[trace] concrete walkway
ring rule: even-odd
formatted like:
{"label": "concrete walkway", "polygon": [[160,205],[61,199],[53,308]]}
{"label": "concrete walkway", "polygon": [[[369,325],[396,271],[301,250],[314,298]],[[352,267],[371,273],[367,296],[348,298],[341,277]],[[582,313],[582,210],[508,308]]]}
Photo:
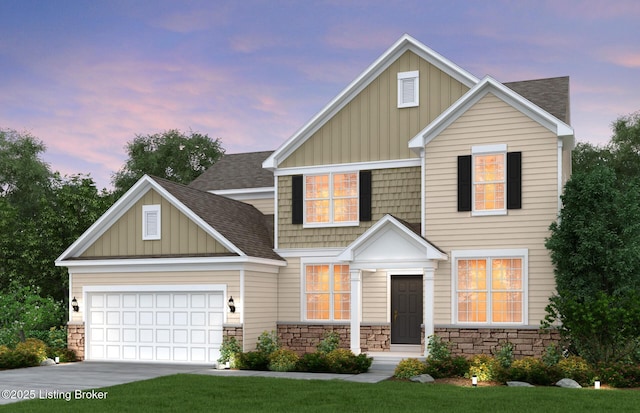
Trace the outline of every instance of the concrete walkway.
{"label": "concrete walkway", "polygon": [[364,383],[376,383],[387,379],[392,376],[397,362],[394,358],[375,359],[369,372],[357,375],[318,373],[289,373],[258,371],[220,370],[212,368],[211,365],[190,365],[150,363],[86,362],[70,363],[44,367],[35,367],[0,371],[0,405],[11,403],[26,399],[41,398],[63,398],[66,393],[106,387],[181,373],[223,376],[246,377],[271,377],[310,380],[340,380]]}

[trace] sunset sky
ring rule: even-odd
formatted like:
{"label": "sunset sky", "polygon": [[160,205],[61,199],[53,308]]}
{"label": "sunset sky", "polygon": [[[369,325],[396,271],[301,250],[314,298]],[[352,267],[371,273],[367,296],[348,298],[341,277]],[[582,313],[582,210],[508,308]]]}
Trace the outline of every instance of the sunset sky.
{"label": "sunset sky", "polygon": [[0,0],[0,128],[30,132],[48,146],[44,157],[53,170],[65,174],[90,173],[100,188],[110,186],[111,175],[123,166],[126,156],[124,145],[138,134],[150,134],[169,129],[192,130],[221,140],[228,153],[276,149],[406,32],[479,78],[487,74],[503,82],[569,75],[571,79],[571,114],[577,140],[604,144],[611,136],[611,123],[618,117],[640,110],[640,1],[583,1],[563,0],[539,1],[367,1],[353,0],[303,1],[196,1],[132,0],[96,1]]}

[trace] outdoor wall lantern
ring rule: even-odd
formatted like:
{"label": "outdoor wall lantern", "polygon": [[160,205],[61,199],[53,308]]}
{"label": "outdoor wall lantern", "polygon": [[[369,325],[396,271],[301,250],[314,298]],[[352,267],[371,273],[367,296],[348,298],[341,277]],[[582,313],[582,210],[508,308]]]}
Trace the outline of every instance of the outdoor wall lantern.
{"label": "outdoor wall lantern", "polygon": [[235,313],[236,309],[234,301],[232,296],[229,297],[228,303],[229,309],[231,313]]}
{"label": "outdoor wall lantern", "polygon": [[79,312],[79,307],[77,299],[74,297],[71,302],[72,307],[74,312]]}
{"label": "outdoor wall lantern", "polygon": [[472,375],[472,385],[473,387],[477,387],[478,382],[478,378],[476,374]]}

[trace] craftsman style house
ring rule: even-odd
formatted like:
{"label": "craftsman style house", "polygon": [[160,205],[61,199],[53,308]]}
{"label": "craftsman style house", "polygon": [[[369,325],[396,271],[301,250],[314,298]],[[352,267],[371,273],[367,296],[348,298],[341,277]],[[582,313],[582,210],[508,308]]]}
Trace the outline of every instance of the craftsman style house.
{"label": "craftsman style house", "polygon": [[452,342],[457,353],[487,352],[500,341],[511,340],[519,354],[540,354],[549,337],[537,330],[554,287],[553,267],[544,245],[550,223],[558,216],[561,190],[570,173],[570,153],[575,143],[569,121],[569,83],[566,77],[503,84],[488,76],[481,80],[406,34],[297,132],[274,151],[227,155],[187,187],[146,175],[58,258],[57,265],[69,267],[70,302],[69,343],[84,359],[215,363],[223,336],[236,336],[246,351],[253,350],[260,332],[277,330],[283,344],[299,352],[312,351],[326,330],[336,330],[353,352],[425,353],[425,338],[435,333]]}

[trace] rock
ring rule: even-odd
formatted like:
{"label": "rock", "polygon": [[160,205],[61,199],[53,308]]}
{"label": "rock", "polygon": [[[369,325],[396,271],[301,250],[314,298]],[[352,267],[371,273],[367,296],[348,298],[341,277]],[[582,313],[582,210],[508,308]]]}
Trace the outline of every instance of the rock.
{"label": "rock", "polygon": [[57,364],[55,362],[55,361],[49,358],[48,358],[44,360],[40,363],[40,366],[49,366]]}
{"label": "rock", "polygon": [[559,380],[555,385],[559,387],[566,388],[582,388],[582,386],[575,381],[571,379],[567,378],[562,378],[564,379]]}
{"label": "rock", "polygon": [[506,383],[508,387],[536,387],[531,384],[526,382],[518,381],[509,381]]}
{"label": "rock", "polygon": [[428,374],[424,374],[416,376],[410,378],[410,381],[414,382],[423,383],[432,383],[435,381],[433,377]]}

